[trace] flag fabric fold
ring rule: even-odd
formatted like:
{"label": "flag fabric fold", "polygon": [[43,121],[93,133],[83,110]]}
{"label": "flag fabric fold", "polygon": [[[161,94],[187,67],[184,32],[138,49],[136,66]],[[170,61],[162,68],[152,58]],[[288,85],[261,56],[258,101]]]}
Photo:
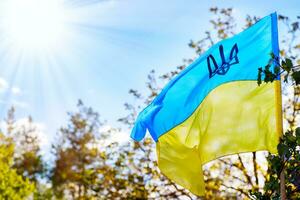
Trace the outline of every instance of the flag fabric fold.
{"label": "flag fabric fold", "polygon": [[281,108],[280,77],[272,83],[264,84],[258,87],[257,80],[258,68],[266,66],[270,62],[271,54],[279,57],[277,22],[277,15],[274,13],[265,17],[249,28],[231,38],[223,40],[213,46],[167,84],[158,96],[139,114],[131,135],[134,140],[139,141],[143,139],[147,130],[156,142],[158,161],[158,165],[162,173],[178,184],[188,189],[193,193],[200,196],[204,194],[204,185],[202,169],[202,165],[214,159],[227,155],[238,153],[265,150],[275,153],[282,130]]}

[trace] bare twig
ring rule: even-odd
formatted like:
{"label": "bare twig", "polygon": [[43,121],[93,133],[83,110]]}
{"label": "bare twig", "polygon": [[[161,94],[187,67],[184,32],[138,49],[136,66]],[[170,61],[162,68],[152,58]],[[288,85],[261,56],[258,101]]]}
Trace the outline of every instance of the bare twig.
{"label": "bare twig", "polygon": [[253,160],[252,158],[253,162],[253,166],[255,178],[255,182],[257,186],[257,189],[259,184],[258,174],[257,167],[256,152],[252,152],[253,158],[252,156]]}
{"label": "bare twig", "polygon": [[239,169],[242,171],[248,182],[252,187],[254,186],[251,180],[251,178],[248,174],[245,167],[240,155],[238,153],[238,158],[240,163],[242,167],[242,169]]}

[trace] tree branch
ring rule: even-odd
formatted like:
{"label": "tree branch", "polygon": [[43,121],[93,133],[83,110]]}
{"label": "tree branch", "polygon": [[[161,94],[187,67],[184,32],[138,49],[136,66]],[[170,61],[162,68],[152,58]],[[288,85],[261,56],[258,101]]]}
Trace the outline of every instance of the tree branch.
{"label": "tree branch", "polygon": [[245,195],[245,196],[249,196],[249,194],[243,190],[239,188],[235,188],[231,186],[228,186],[222,183],[221,185],[229,189],[231,189],[241,193]]}
{"label": "tree branch", "polygon": [[252,152],[253,157],[252,157],[254,172],[255,177],[255,181],[257,188],[258,191],[259,181],[258,176],[257,165],[256,156],[256,152]]}
{"label": "tree branch", "polygon": [[238,155],[238,159],[242,167],[242,169],[240,169],[243,173],[247,180],[250,185],[251,183],[252,188],[254,186],[251,180],[251,178],[246,171],[246,169],[242,160],[239,154]]}

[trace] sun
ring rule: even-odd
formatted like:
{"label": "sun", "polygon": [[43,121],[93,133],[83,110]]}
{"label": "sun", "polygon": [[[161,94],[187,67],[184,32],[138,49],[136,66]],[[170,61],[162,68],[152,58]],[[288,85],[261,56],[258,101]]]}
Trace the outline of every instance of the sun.
{"label": "sun", "polygon": [[13,45],[26,51],[37,51],[56,48],[63,43],[66,32],[66,13],[64,7],[63,0],[7,0],[4,5],[4,13],[2,13],[2,17],[4,24],[3,30],[5,34],[6,39]]}

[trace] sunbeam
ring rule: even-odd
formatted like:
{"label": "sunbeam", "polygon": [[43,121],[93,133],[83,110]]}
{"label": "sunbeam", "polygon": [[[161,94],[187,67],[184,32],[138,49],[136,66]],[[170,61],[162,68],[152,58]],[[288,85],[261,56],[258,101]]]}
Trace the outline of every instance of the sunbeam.
{"label": "sunbeam", "polygon": [[[145,34],[131,27],[118,26],[123,23],[121,16],[113,14],[119,9],[111,0],[89,0],[85,1],[61,0],[0,0],[0,78],[6,81],[7,85],[0,93],[0,115],[4,116],[11,106],[15,106],[19,113],[26,115],[30,114],[34,118],[43,121],[50,126],[51,131],[55,131],[59,122],[65,119],[65,112],[72,109],[76,101],[80,99],[93,105],[99,105],[103,102],[114,101],[115,97],[104,95],[109,87],[116,87],[118,77],[123,76],[125,69],[115,70],[120,65],[111,65],[111,56],[117,54],[120,63],[126,58],[120,51],[124,49],[138,49],[137,38],[144,38]],[[129,56],[134,55],[129,50]],[[18,90],[12,88],[20,88]]]}
{"label": "sunbeam", "polygon": [[66,28],[65,24],[67,16],[66,17],[67,12],[65,11],[63,1],[61,0],[9,0],[4,3],[3,7],[4,12],[2,14],[2,30],[6,40],[8,40],[8,42],[16,47],[25,51],[36,51],[47,50],[59,47],[63,43],[66,32]]}
{"label": "sunbeam", "polygon": [[72,7],[76,7],[87,6],[95,4],[106,1],[111,1],[109,0],[65,0],[65,5],[71,6]]}

